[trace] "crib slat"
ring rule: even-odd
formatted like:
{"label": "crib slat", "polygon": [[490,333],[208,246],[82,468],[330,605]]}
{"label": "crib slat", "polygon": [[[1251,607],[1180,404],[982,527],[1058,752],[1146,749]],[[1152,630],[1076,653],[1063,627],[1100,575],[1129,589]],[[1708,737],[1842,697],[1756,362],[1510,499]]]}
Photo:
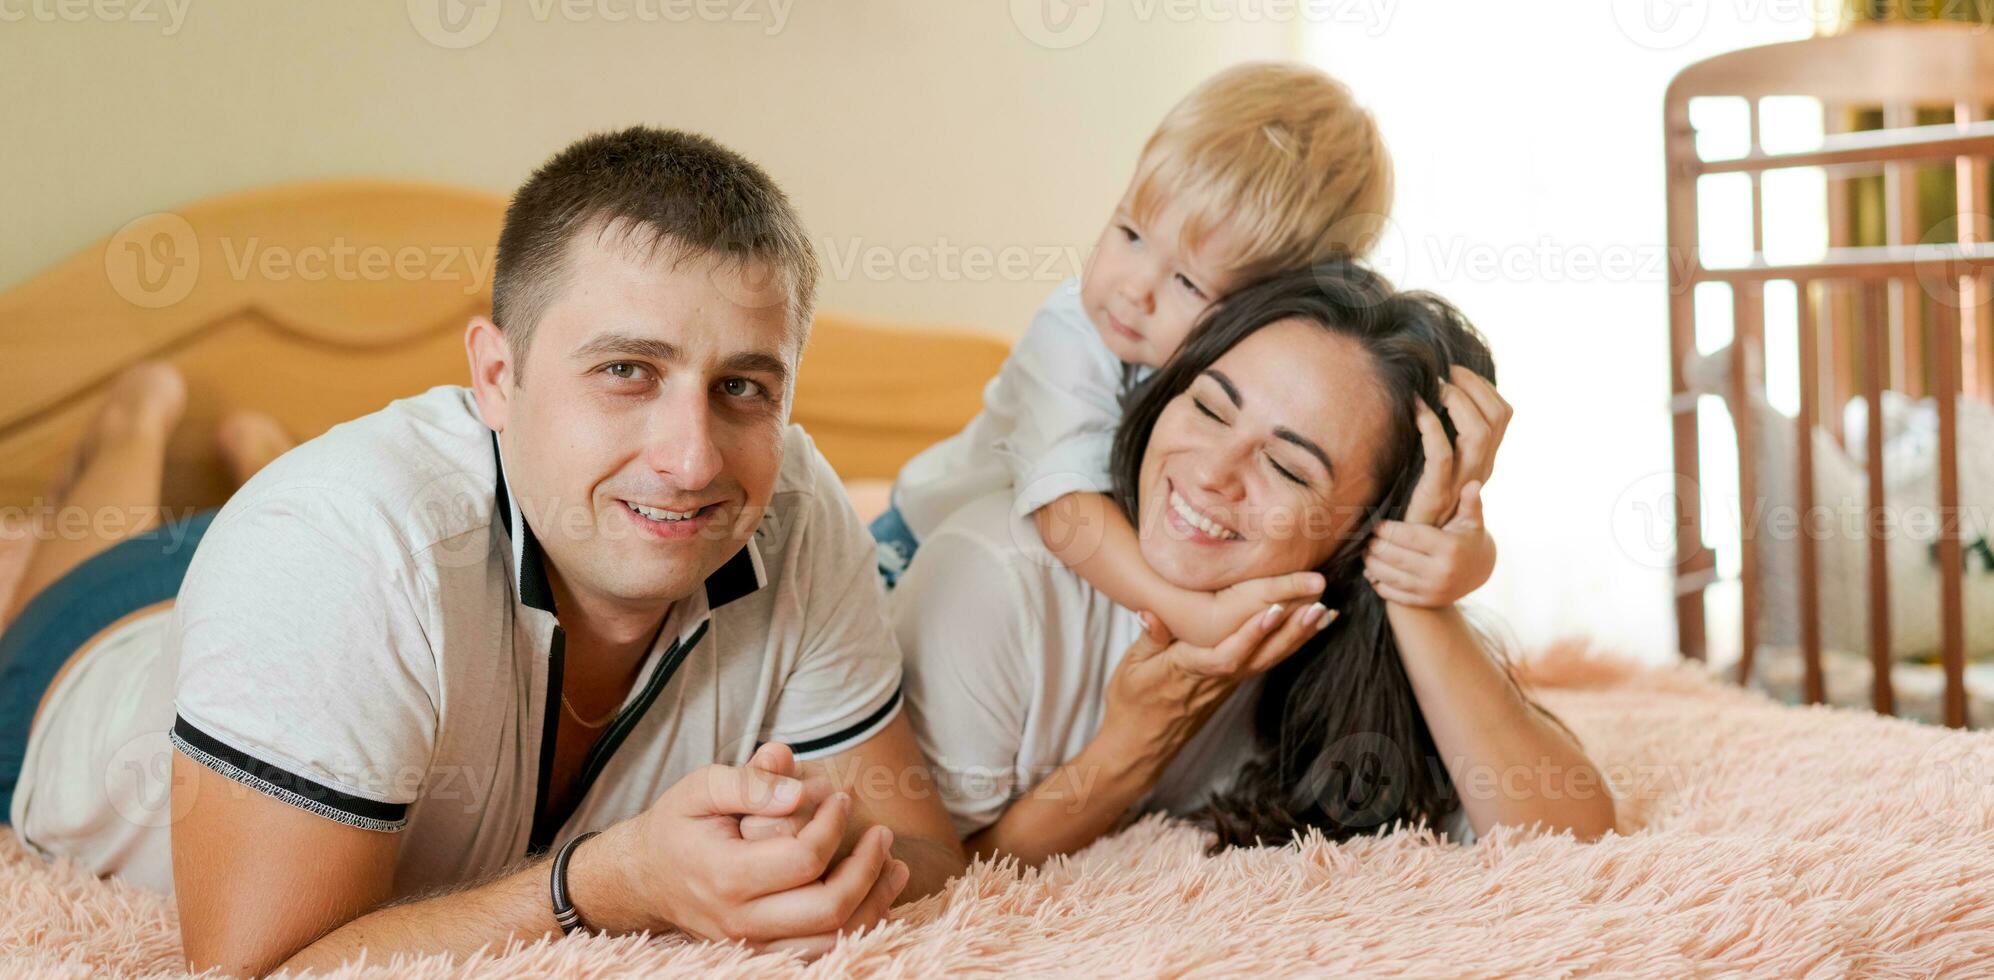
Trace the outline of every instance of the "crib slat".
{"label": "crib slat", "polygon": [[[1855,305],[1853,292],[1830,280],[1825,283],[1824,309],[1828,354],[1824,366],[1827,411],[1823,415],[1824,424],[1839,444],[1844,438],[1842,408],[1852,396],[1855,387],[1853,350]],[[1830,170],[1826,174],[1828,244],[1831,250],[1846,248],[1854,243],[1850,180]],[[1829,137],[1848,131],[1853,111],[1845,104],[1823,101],[1823,133]],[[1805,289],[1805,284],[1796,283],[1796,288]]]}
{"label": "crib slat", "polygon": [[1994,403],[1994,276],[1980,275],[1964,278],[1962,294],[1962,369],[1966,374],[1961,388],[1968,396],[1984,403]]}
{"label": "crib slat", "polygon": [[1864,301],[1864,337],[1867,342],[1861,370],[1867,413],[1866,440],[1867,492],[1863,530],[1868,549],[1869,626],[1872,669],[1872,697],[1874,711],[1886,715],[1894,714],[1894,695],[1890,669],[1892,662],[1887,544],[1883,525],[1884,515],[1883,423],[1881,397],[1889,366],[1889,334],[1885,311],[1885,283],[1867,282],[1861,287]]}
{"label": "crib slat", "polygon": [[[1752,253],[1756,256],[1764,254],[1764,230],[1763,171],[1753,170],[1748,172],[1750,192]],[[1759,100],[1750,97],[1746,101],[1748,109],[1749,152],[1754,157],[1763,155],[1761,135],[1760,107]]]}
{"label": "crib slat", "polygon": [[1665,112],[1665,137],[1668,159],[1675,161],[1666,174],[1667,243],[1670,255],[1681,260],[1668,262],[1671,400],[1673,407],[1671,435],[1676,484],[1670,505],[1675,528],[1675,588],[1678,647],[1686,658],[1706,661],[1705,577],[1714,566],[1714,556],[1702,539],[1700,507],[1700,471],[1696,409],[1682,370],[1688,358],[1696,353],[1693,280],[1684,274],[1698,265],[1695,172],[1688,162],[1696,160],[1695,131],[1689,123],[1686,105],[1671,105]]}
{"label": "crib slat", "polygon": [[1968,724],[1964,684],[1965,637],[1958,467],[1957,375],[1959,368],[1958,330],[1956,320],[1946,303],[1934,303],[1935,394],[1938,412],[1938,504],[1939,508],[1938,557],[1941,585],[1942,659],[1945,673],[1944,718],[1946,725],[1960,729]]}
{"label": "crib slat", "polygon": [[[1915,278],[1897,279],[1891,279],[1889,315],[1894,343],[1893,372],[1894,388],[1914,397],[1924,395],[1924,359],[1919,290]],[[1908,246],[1917,243],[1920,233],[1916,170],[1908,162],[1892,160],[1884,165],[1884,197],[1886,234],[1889,245]],[[1915,110],[1909,105],[1899,103],[1884,106],[1884,128],[1891,130],[1907,128],[1915,124]]]}
{"label": "crib slat", "polygon": [[1769,262],[1760,254],[1748,265],[1701,267],[1690,270],[1689,281],[1734,283],[1779,280],[1806,281],[1824,279],[1907,280],[1915,290],[1918,278],[1954,276],[1994,271],[1994,245],[1983,243],[1967,246],[1947,242],[1927,245],[1858,246],[1828,249],[1818,260],[1795,263]]}
{"label": "crib slat", "polygon": [[[1939,160],[1963,154],[1994,152],[1994,126],[1902,126],[1886,123],[1886,129],[1854,132],[1841,128],[1829,128],[1820,148],[1768,154],[1755,144],[1747,156],[1696,162],[1696,172],[1701,175],[1736,173],[1756,173],[1795,168],[1819,168],[1836,170],[1851,176],[1865,172],[1874,173],[1876,164],[1892,160]],[[1845,112],[1847,106],[1831,104],[1825,107],[1832,112]]]}
{"label": "crib slat", "polygon": [[1796,488],[1799,517],[1797,536],[1799,573],[1799,621],[1803,662],[1803,696],[1806,703],[1819,704],[1825,701],[1819,611],[1817,548],[1812,520],[1815,510],[1813,435],[1816,428],[1819,362],[1816,308],[1812,290],[1806,285],[1797,286],[1798,369],[1800,405],[1796,422],[1797,450]]}
{"label": "crib slat", "polygon": [[1763,510],[1757,469],[1756,434],[1752,412],[1745,408],[1763,387],[1763,376],[1753,369],[1763,367],[1763,358],[1755,355],[1763,349],[1763,314],[1764,292],[1762,284],[1752,283],[1733,287],[1734,328],[1731,352],[1732,404],[1740,407],[1734,414],[1738,457],[1741,545],[1741,654],[1737,667],[1739,684],[1749,685],[1758,645],[1758,617],[1761,604],[1757,539]]}
{"label": "crib slat", "polygon": [[[1994,322],[1990,322],[1988,292],[1994,281],[1983,275],[1968,275],[1959,280],[1961,316],[1962,392],[1969,397],[1984,400],[1994,400]],[[1987,200],[1988,165],[1985,157],[1961,155],[1955,161],[1958,240],[1964,244],[1987,242],[1990,236]],[[1963,130],[1985,122],[1987,113],[1982,106],[1969,101],[1955,103],[1955,124]]]}

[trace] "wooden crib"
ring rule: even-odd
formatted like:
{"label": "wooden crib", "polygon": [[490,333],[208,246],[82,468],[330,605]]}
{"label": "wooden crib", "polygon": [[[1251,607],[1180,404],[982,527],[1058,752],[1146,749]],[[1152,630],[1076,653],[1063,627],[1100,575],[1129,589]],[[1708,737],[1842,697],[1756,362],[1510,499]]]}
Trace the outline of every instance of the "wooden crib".
{"label": "wooden crib", "polygon": [[[1859,394],[1866,404],[1864,514],[1870,707],[1895,715],[1887,547],[1882,528],[1885,507],[1883,391],[1936,399],[1938,596],[1934,597],[1943,674],[1942,721],[1958,728],[1968,724],[1957,396],[1994,400],[1994,328],[1990,328],[1990,271],[1994,271],[1994,241],[1990,241],[1987,159],[1994,151],[1994,36],[1977,24],[1879,25],[1841,35],[1739,51],[1694,64],[1674,78],[1665,103],[1673,431],[1675,570],[1679,638],[1685,656],[1708,660],[1707,592],[1718,576],[1701,509],[1697,404],[1684,368],[1697,353],[1696,286],[1721,283],[1730,291],[1733,327],[1726,402],[1745,406],[1749,387],[1765,382],[1763,357],[1766,285],[1791,281],[1797,296],[1798,413],[1791,444],[1800,515],[1815,514],[1815,427],[1840,435],[1840,409]],[[1785,168],[1821,168],[1827,179],[1828,250],[1816,260],[1784,264],[1766,261],[1763,174]],[[1706,266],[1700,254],[1698,218],[1702,177],[1743,173],[1751,180],[1751,261],[1723,267]],[[1824,701],[1821,583],[1815,535],[1804,532],[1766,546],[1797,548],[1799,701]],[[1741,540],[1717,544],[1741,549],[1738,680],[1749,684],[1764,646],[1759,635],[1764,586],[1758,521],[1743,518]],[[1775,96],[1811,97],[1821,102],[1828,130],[1819,148],[1794,153],[1763,150],[1759,100]],[[1690,115],[1691,99],[1740,96],[1749,104],[1750,152],[1731,159],[1702,159]],[[1752,412],[1734,410],[1741,516],[1763,499],[1757,441],[1775,434],[1757,431]],[[1885,243],[1858,245],[1849,189],[1881,176]],[[1956,170],[1955,214],[1919,214],[1918,168],[1947,167]],[[1880,114],[1882,128],[1851,132],[1860,113]]]}

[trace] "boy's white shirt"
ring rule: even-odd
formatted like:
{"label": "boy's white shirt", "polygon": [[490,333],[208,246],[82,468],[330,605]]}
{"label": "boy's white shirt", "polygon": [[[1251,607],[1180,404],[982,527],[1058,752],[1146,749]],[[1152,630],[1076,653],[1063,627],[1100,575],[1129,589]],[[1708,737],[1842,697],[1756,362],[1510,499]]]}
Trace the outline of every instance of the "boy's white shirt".
{"label": "boy's white shirt", "polygon": [[1015,516],[1026,516],[1070,492],[1110,492],[1109,458],[1122,411],[1120,400],[1126,377],[1138,383],[1153,372],[1146,366],[1134,366],[1134,373],[1108,349],[1082,306],[1078,279],[1067,279],[1052,292],[995,377],[985,386],[983,410],[959,433],[918,454],[899,471],[892,502],[917,540],[926,538],[953,512],[996,489],[1010,490]]}

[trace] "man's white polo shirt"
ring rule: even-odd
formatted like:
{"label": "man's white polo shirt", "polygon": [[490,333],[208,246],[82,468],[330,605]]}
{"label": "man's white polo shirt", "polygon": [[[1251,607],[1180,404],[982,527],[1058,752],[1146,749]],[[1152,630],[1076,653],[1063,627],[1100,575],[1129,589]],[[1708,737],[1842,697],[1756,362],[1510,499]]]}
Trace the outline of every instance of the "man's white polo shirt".
{"label": "man's white polo shirt", "polygon": [[785,741],[805,760],[860,745],[899,711],[901,664],[875,574],[875,547],[828,464],[799,426],[787,427],[781,471],[767,515],[747,545],[669,613],[628,697],[586,760],[579,803],[563,821],[539,820],[559,720],[564,642],[538,541],[507,486],[496,443],[465,387],[440,387],[334,429],[276,460],[229,500],[200,544],[159,642],[95,647],[57,688],[34,730],[12,816],[30,845],[163,892],[171,890],[168,805],[167,743],[210,769],[280,800],[353,827],[402,834],[396,895],[466,882],[569,837],[640,813],[681,777],[706,763],[743,764],[763,741]]}

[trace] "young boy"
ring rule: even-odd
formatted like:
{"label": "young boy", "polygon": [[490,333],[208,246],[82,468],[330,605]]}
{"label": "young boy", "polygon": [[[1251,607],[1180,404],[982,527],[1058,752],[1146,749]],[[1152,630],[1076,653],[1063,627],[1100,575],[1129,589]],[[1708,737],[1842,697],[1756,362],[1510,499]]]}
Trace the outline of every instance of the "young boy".
{"label": "young boy", "polygon": [[[1146,143],[1131,181],[1077,281],[1068,280],[1053,292],[984,394],[985,408],[964,431],[911,459],[897,477],[889,509],[871,525],[880,547],[880,570],[889,590],[924,538],[955,509],[995,489],[1010,488],[1018,517],[1032,516],[1049,551],[1120,605],[1156,613],[1177,638],[1211,647],[1269,604],[1316,597],[1293,592],[1292,575],[1246,582],[1216,593],[1189,592],[1164,581],[1141,558],[1135,530],[1108,498],[1110,448],[1121,417],[1120,397],[1173,355],[1212,302],[1260,276],[1367,251],[1384,224],[1392,195],[1390,161],[1375,123],[1344,86],[1317,70],[1289,63],[1238,65],[1209,79],[1173,108]],[[1423,592],[1452,600],[1484,582],[1493,566],[1493,542],[1477,527],[1476,540],[1410,572],[1424,585]]]}

